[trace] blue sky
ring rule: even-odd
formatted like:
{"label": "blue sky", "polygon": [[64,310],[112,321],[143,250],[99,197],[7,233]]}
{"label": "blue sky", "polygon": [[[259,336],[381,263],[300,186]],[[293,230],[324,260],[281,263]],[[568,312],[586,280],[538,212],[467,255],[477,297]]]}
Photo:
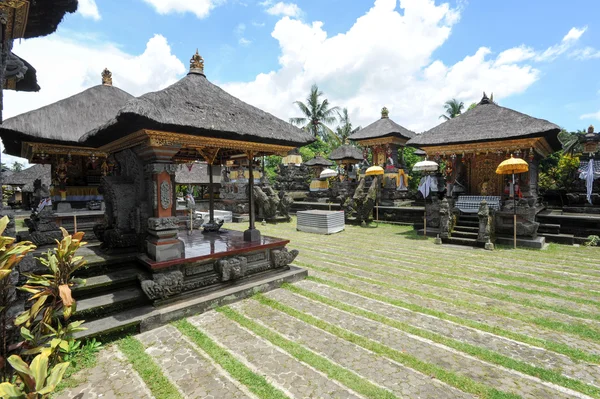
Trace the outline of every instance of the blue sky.
{"label": "blue sky", "polygon": [[348,107],[355,124],[364,126],[377,119],[382,105],[389,107],[391,119],[419,133],[438,124],[444,101],[454,97],[469,104],[480,99],[482,91],[493,92],[497,103],[537,117],[547,119],[569,130],[583,129],[591,123],[600,124],[600,1],[578,0],[568,3],[551,0],[456,1],[422,0],[306,0],[302,1],[252,0],[80,0],[80,11],[66,17],[57,33],[44,38],[21,41],[13,50],[36,66],[42,91],[38,93],[8,93],[5,109],[7,117],[56,101],[99,83],[99,75],[104,66],[112,70],[115,84],[135,95],[160,89],[185,75],[190,57],[197,47],[205,60],[207,77],[233,94],[284,119],[297,115],[292,101],[305,98],[311,84],[317,83],[335,106]]}

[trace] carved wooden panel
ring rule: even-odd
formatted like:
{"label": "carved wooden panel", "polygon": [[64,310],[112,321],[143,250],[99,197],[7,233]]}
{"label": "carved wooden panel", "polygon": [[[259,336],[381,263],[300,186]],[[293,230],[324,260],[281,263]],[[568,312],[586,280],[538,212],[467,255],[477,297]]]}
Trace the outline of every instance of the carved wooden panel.
{"label": "carved wooden panel", "polygon": [[474,195],[491,195],[496,196],[502,194],[504,186],[504,176],[495,174],[497,166],[504,160],[504,156],[492,153],[487,155],[483,154],[476,155],[471,161],[470,166],[470,173],[469,192]]}

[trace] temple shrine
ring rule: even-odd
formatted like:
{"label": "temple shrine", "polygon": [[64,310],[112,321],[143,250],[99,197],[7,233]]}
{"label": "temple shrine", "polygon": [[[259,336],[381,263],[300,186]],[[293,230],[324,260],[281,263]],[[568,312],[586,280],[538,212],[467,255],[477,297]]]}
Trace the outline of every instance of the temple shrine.
{"label": "temple shrine", "polygon": [[[411,139],[407,144],[421,149],[426,152],[428,158],[439,163],[441,172],[446,178],[446,195],[450,210],[459,213],[458,225],[470,218],[476,218],[482,200],[486,200],[486,207],[495,210],[495,230],[498,240],[502,241],[502,235],[512,233],[513,202],[516,203],[518,219],[517,226],[518,235],[523,238],[522,244],[542,248],[543,242],[537,235],[539,224],[535,219],[537,214],[544,209],[538,191],[538,166],[540,160],[562,147],[558,137],[560,130],[558,126],[545,120],[538,119],[498,105],[484,95],[480,102],[472,109],[433,128]],[[529,172],[517,175],[514,188],[508,176],[496,174],[497,165],[512,156],[525,159],[529,165]],[[464,235],[454,233],[453,237],[462,239],[466,242],[475,238],[468,236],[465,231]],[[434,213],[445,206],[436,200],[433,205],[436,209]],[[432,228],[441,223],[439,218],[435,218]],[[515,195],[517,201],[512,200]]]}
{"label": "temple shrine", "polygon": [[382,182],[383,188],[381,195],[381,204],[394,205],[395,200],[403,199],[407,197],[408,176],[401,154],[403,148],[410,139],[415,137],[415,133],[401,126],[389,118],[389,110],[384,106],[381,111],[381,118],[375,122],[359,130],[348,138],[353,141],[365,149],[364,157],[366,160],[370,152],[372,160],[372,165],[383,167],[385,171]]}

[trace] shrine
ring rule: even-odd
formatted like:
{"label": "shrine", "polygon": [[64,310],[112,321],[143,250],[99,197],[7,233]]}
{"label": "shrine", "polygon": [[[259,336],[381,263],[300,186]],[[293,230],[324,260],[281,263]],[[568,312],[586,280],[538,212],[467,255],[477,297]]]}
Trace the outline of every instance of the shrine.
{"label": "shrine", "polygon": [[[537,214],[544,209],[538,190],[538,161],[562,147],[558,137],[559,127],[545,120],[538,119],[498,105],[484,94],[482,100],[472,109],[433,128],[411,139],[408,144],[426,151],[428,158],[439,163],[441,172],[446,178],[445,192],[450,209],[458,215],[457,222],[459,229],[476,220],[483,199],[486,203],[486,207],[495,212],[495,232],[498,239],[502,241],[502,235],[512,233],[513,202],[517,205],[516,213],[518,217],[517,230],[523,244],[541,248],[543,244],[537,236],[539,224],[535,219]],[[529,165],[528,172],[518,174],[514,187],[510,178],[495,173],[499,163],[512,156],[526,160]],[[473,236],[463,230],[452,235],[467,243],[476,241],[477,233]],[[443,205],[438,201],[438,209]],[[515,195],[517,201],[512,200]]]}
{"label": "shrine", "polygon": [[307,197],[307,201],[318,201],[327,199],[330,195],[329,184],[328,180],[320,177],[321,172],[326,168],[331,166],[334,164],[320,155],[318,155],[304,163],[305,166],[311,169],[313,177],[310,183],[309,189],[309,193]]}
{"label": "shrine", "polygon": [[[101,185],[106,205],[106,222],[95,230],[106,249],[130,248],[139,250],[138,260],[150,274],[141,283],[141,288],[149,299],[156,305],[192,295],[210,286],[226,285],[259,273],[278,273],[289,268],[298,251],[286,249],[288,241],[270,237],[263,237],[256,227],[255,197],[256,159],[269,154],[285,155],[293,148],[313,142],[311,135],[261,110],[242,102],[208,81],[204,72],[204,61],[197,51],[190,61],[190,71],[183,79],[164,89],[131,100],[106,124],[89,132],[80,139],[80,144],[115,158],[115,173],[102,178]],[[209,221],[202,226],[203,231],[179,232],[175,201],[175,175],[179,164],[197,160],[206,161],[209,178]],[[223,230],[214,218],[213,165],[226,165],[233,160],[245,167],[248,175],[236,175],[247,179],[247,189],[243,192],[248,198],[249,227],[243,232]],[[305,272],[295,267],[294,277]],[[226,182],[221,179],[221,193]]]}
{"label": "shrine", "polygon": [[368,159],[369,151],[372,159],[372,165],[383,167],[385,171],[382,182],[383,186],[381,197],[381,205],[394,205],[395,201],[407,198],[408,194],[408,175],[401,155],[402,149],[406,144],[409,139],[415,137],[415,133],[401,126],[389,118],[389,110],[384,106],[381,111],[381,118],[375,122],[359,130],[348,138],[353,141],[365,149],[364,159]]}

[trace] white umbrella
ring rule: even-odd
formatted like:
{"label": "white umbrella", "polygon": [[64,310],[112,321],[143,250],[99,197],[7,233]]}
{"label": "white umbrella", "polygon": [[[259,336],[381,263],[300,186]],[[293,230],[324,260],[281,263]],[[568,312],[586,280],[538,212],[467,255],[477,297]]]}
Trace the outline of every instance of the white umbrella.
{"label": "white umbrella", "polygon": [[413,167],[413,171],[419,171],[434,172],[438,170],[439,166],[436,162],[427,160],[423,160],[425,161],[420,161],[416,163]]}
{"label": "white umbrella", "polygon": [[320,174],[320,178],[327,178],[336,177],[338,174],[338,172],[332,169],[326,168]]}

